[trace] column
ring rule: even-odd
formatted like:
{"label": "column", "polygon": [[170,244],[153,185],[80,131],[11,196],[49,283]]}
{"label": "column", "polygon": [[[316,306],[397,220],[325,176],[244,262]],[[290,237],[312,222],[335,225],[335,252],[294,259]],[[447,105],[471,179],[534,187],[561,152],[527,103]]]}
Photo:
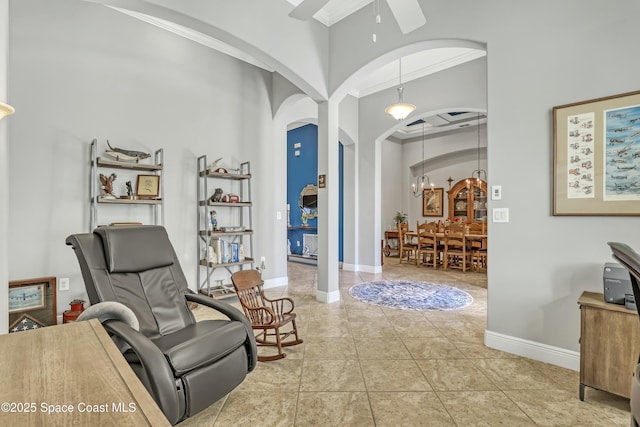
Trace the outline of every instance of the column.
{"label": "column", "polygon": [[318,104],[318,175],[325,175],[325,188],[318,188],[318,259],[316,297],[318,301],[329,303],[339,301],[340,297],[338,286],[339,282],[338,267],[338,249],[339,177],[339,126],[338,103],[330,100]]}

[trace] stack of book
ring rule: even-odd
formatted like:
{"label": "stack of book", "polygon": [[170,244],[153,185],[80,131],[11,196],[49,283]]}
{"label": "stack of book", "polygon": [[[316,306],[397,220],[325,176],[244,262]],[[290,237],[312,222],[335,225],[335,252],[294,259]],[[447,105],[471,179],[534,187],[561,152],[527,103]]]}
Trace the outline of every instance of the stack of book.
{"label": "stack of book", "polygon": [[235,263],[244,261],[244,245],[238,242],[233,242],[220,238],[215,238],[211,240],[211,248],[210,261],[215,264]]}

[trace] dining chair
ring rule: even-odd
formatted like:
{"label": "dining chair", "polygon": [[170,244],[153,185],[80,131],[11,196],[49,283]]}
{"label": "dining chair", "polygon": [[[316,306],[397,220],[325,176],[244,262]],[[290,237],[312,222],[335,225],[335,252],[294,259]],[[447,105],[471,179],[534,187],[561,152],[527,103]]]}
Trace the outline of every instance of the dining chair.
{"label": "dining chair", "polygon": [[398,237],[399,257],[399,261],[401,264],[404,258],[406,253],[406,261],[409,262],[415,257],[415,252],[417,248],[417,244],[411,241],[407,235],[408,231],[408,223],[402,222],[398,224]]}
{"label": "dining chair", "polygon": [[[474,270],[479,271],[486,271],[487,263],[487,237],[477,239],[467,239],[467,250],[471,252],[471,265]],[[468,225],[467,230],[467,235],[479,235],[486,236],[486,223],[482,222],[475,222]]]}
{"label": "dining chair", "polygon": [[446,227],[444,238],[444,257],[443,255],[444,270],[451,268],[461,269],[465,273],[470,263],[470,257],[471,253],[467,251],[465,235],[465,228],[464,224],[455,223]]}
{"label": "dining chair", "polygon": [[438,227],[436,222],[425,223],[421,224],[417,221],[417,238],[416,261],[416,265],[419,266],[422,264],[431,265],[436,269],[440,258],[440,254],[443,250],[443,246],[439,244],[438,239],[436,235]]}

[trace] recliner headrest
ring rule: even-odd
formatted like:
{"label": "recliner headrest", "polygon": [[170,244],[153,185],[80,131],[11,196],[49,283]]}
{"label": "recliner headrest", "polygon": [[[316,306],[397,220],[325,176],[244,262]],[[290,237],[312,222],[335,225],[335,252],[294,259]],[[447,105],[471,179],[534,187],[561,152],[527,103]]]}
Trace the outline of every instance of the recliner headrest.
{"label": "recliner headrest", "polygon": [[174,264],[174,252],[164,226],[143,226],[101,227],[93,231],[102,239],[108,271],[112,273],[125,273],[146,271],[150,269],[168,266]]}

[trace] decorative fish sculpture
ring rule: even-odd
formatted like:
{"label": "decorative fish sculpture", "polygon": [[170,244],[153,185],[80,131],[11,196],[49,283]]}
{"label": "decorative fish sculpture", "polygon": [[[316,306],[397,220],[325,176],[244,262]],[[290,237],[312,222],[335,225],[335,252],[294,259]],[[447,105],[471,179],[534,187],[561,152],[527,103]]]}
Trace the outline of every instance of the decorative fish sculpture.
{"label": "decorative fish sculpture", "polygon": [[119,161],[133,161],[137,162],[140,160],[145,159],[150,157],[151,154],[140,151],[130,150],[112,147],[107,139],[107,144],[110,150],[105,150],[105,154],[109,155]]}

